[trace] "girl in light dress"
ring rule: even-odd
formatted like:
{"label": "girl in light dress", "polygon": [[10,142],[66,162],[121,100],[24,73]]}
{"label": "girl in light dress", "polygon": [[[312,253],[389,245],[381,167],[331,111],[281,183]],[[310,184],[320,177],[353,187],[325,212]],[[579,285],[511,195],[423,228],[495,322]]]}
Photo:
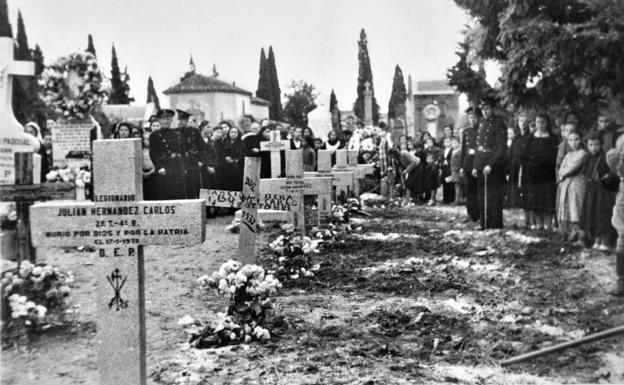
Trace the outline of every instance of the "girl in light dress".
{"label": "girl in light dress", "polygon": [[584,174],[584,168],[589,154],[582,148],[581,135],[576,131],[571,131],[568,135],[568,143],[570,147],[570,151],[565,155],[558,172],[558,197],[557,216],[560,226],[561,233],[571,242],[580,241],[582,237],[580,232],[579,223],[581,218],[583,205],[586,189],[586,178]]}

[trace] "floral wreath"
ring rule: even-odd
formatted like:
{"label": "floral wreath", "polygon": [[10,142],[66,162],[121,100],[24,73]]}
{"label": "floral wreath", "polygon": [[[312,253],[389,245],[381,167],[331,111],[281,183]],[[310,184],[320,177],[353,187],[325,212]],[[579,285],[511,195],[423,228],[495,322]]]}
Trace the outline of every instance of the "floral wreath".
{"label": "floral wreath", "polygon": [[[39,84],[42,88],[40,96],[45,103],[52,108],[58,116],[69,119],[84,119],[88,117],[92,110],[106,100],[108,94],[103,84],[105,80],[98,66],[96,58],[93,54],[86,52],[84,53],[76,53],[60,58],[53,64],[46,66],[40,77]],[[79,95],[74,98],[70,95],[70,89],[67,80],[73,71],[85,82],[78,86]]]}

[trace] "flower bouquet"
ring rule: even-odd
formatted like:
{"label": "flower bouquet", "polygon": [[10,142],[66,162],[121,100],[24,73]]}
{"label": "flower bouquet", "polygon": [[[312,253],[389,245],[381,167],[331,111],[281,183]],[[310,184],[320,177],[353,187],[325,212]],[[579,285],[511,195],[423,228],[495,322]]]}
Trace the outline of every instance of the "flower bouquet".
{"label": "flower bouquet", "polygon": [[65,299],[70,293],[69,284],[73,283],[73,275],[69,272],[65,273],[50,265],[34,265],[27,261],[22,261],[18,269],[6,272],[2,275],[1,282],[2,316],[2,333],[8,339],[15,339],[32,333],[47,330],[55,322],[62,322],[67,306]]}
{"label": "flower bouquet", "polygon": [[314,271],[318,271],[318,266],[312,266],[310,255],[313,253],[318,253],[319,244],[324,240],[320,239],[313,239],[309,237],[300,235],[294,229],[292,224],[282,225],[282,232],[274,241],[269,244],[269,248],[272,252],[271,261],[271,268],[269,272],[273,273],[282,281],[290,281],[297,280],[303,277],[314,277]]}
{"label": "flower bouquet", "polygon": [[210,276],[202,276],[197,280],[201,288],[207,290],[216,290],[221,295],[230,297],[227,313],[218,313],[217,318],[208,326],[203,329],[192,331],[190,341],[191,345],[197,348],[206,348],[253,341],[266,341],[271,338],[270,331],[263,326],[269,311],[273,308],[270,297],[274,295],[281,286],[280,282],[271,275],[267,275],[262,267],[255,265],[245,265],[233,260],[229,260],[220,267],[219,271],[215,272]]}
{"label": "flower bouquet", "polygon": [[76,200],[85,200],[90,198],[90,187],[92,183],[92,175],[88,166],[84,166],[79,168],[72,168],[68,167],[60,168],[56,167],[46,174],[46,182],[50,183],[61,182],[73,182],[76,187]]}

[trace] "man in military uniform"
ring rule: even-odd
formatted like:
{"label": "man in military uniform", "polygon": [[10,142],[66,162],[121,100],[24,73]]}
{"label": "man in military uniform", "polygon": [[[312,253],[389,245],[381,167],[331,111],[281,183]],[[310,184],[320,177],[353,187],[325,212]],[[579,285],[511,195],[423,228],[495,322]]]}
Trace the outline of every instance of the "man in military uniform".
{"label": "man in military uniform", "polygon": [[477,107],[471,107],[466,110],[469,124],[463,129],[462,136],[461,159],[461,165],[460,174],[466,178],[466,206],[469,217],[476,222],[479,220],[479,207],[477,183],[477,178],[472,175],[473,165],[477,147],[476,143],[477,137],[478,124],[481,117],[481,110]]}
{"label": "man in military uniform", "polygon": [[494,98],[484,98],[480,104],[483,114],[483,118],[478,125],[475,154],[472,173],[477,179],[477,184],[480,219],[482,229],[503,227],[503,204],[505,193],[505,165],[507,129],[503,121],[495,115],[493,110],[495,103]]}
{"label": "man in military uniform", "polygon": [[182,144],[184,165],[186,170],[185,185],[187,199],[198,199],[201,186],[201,168],[206,157],[206,153],[205,142],[202,140],[201,133],[197,127],[195,117],[185,111],[180,110],[176,110],[178,118],[178,123]]}
{"label": "man in military uniform", "polygon": [[160,120],[161,129],[152,133],[149,138],[149,154],[155,168],[157,177],[156,186],[156,200],[186,199],[186,191],[185,184],[186,172],[184,164],[183,151],[183,143],[181,139],[180,131],[176,128],[174,119],[176,114],[174,110],[166,109],[161,109],[156,115],[156,119]]}

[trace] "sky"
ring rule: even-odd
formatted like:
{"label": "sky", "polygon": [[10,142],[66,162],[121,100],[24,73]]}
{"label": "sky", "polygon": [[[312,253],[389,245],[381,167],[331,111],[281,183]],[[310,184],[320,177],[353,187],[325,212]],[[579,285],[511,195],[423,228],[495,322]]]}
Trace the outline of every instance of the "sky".
{"label": "sky", "polygon": [[[357,44],[362,27],[366,30],[376,98],[381,111],[387,111],[395,65],[400,65],[407,83],[407,75],[412,75],[412,81],[446,79],[446,69],[456,63],[455,51],[469,17],[450,0],[169,0],[7,0],[12,26],[16,29],[17,9],[21,10],[31,48],[39,43],[47,62],[86,49],[88,33],[93,35],[99,63],[106,75],[110,76],[111,45],[115,45],[120,66],[127,66],[130,77],[131,95],[136,98],[135,104],[145,104],[147,79],[151,75],[159,93],[178,82],[180,77],[188,70],[189,56],[193,56],[197,73],[211,75],[214,63],[222,81],[235,81],[237,86],[255,92],[257,86],[260,49],[272,46],[276,57],[277,71],[283,95],[291,80],[304,80],[314,85],[319,93],[319,109],[327,110],[330,91],[334,89],[341,109],[350,110],[355,100],[358,73]],[[160,93],[161,104],[167,105],[166,97]]]}

